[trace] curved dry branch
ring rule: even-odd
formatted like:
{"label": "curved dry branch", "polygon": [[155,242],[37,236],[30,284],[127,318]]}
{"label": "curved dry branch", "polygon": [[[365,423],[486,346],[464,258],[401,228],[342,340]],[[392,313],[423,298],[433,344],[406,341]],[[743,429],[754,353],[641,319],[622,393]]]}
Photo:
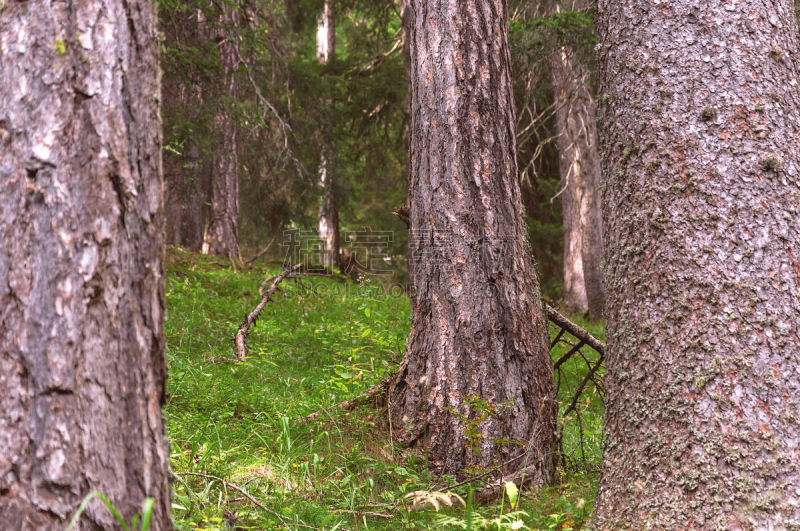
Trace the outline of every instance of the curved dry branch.
{"label": "curved dry branch", "polygon": [[246,351],[245,342],[250,328],[256,321],[266,304],[278,288],[278,284],[293,273],[301,269],[304,264],[300,263],[286,269],[280,274],[271,278],[272,282],[269,288],[263,294],[261,300],[251,313],[245,316],[235,337],[235,341],[237,356],[238,360],[244,360],[246,356]]}

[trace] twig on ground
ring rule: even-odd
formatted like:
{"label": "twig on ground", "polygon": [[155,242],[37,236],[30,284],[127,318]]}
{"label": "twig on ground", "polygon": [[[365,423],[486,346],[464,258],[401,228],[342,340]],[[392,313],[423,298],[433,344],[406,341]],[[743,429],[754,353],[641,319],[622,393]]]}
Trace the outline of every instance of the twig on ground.
{"label": "twig on ground", "polygon": [[276,232],[266,246],[263,248],[252,257],[243,262],[245,265],[249,264],[262,256],[267,252],[274,242],[278,235],[278,233]]}
{"label": "twig on ground", "polygon": [[[355,397],[332,406],[334,409],[353,410],[359,403],[373,398],[387,391],[390,382],[393,376]],[[304,424],[315,420],[327,411],[325,407],[303,418],[297,419],[297,423]]]}
{"label": "twig on ground", "polygon": [[272,281],[271,287],[263,293],[261,300],[251,313],[245,316],[235,337],[236,352],[238,360],[244,360],[246,357],[246,351],[245,342],[248,335],[250,327],[254,324],[265,306],[277,289],[280,282],[290,275],[303,267],[303,263],[299,263],[285,270],[280,274],[274,277],[271,277]]}
{"label": "twig on ground", "polygon": [[286,528],[291,528],[291,526],[313,529],[320,529],[320,528],[304,524],[296,523],[287,523],[280,514],[264,505],[260,502],[243,488],[236,484],[230,482],[218,476],[208,474],[192,472],[179,472],[175,474],[202,477],[219,481],[224,485],[241,493],[255,505],[261,509],[277,517]]}

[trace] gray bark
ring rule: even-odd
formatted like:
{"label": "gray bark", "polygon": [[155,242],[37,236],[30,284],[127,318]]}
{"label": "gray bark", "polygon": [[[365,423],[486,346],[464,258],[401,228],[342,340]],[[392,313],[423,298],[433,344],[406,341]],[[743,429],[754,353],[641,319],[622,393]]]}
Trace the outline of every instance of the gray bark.
{"label": "gray bark", "polygon": [[[335,268],[341,268],[340,251],[340,236],[338,212],[338,204],[335,194],[334,160],[335,156],[331,149],[330,129],[328,123],[323,123],[320,132],[322,139],[322,148],[320,157],[319,180],[322,196],[318,216],[318,233],[324,244],[323,265]],[[327,0],[324,5],[322,14],[317,30],[316,40],[317,44],[317,58],[323,64],[327,64],[335,59],[335,7],[334,0]],[[327,107],[331,106],[333,102],[327,102]]]}
{"label": "gray bark", "polygon": [[[552,481],[556,406],[548,347],[547,324],[526,235],[517,170],[513,98],[511,87],[506,2],[499,0],[469,0],[448,4],[427,0],[411,0],[409,8],[409,40],[411,61],[412,111],[409,198],[411,229],[409,236],[413,321],[404,359],[390,390],[392,431],[401,443],[424,445],[432,468],[441,473],[462,474],[467,468],[500,466],[505,474],[527,467],[526,480],[542,486]],[[494,411],[481,422],[480,403]],[[471,422],[476,431],[471,437],[465,432]]]}
{"label": "gray bark", "polygon": [[[0,242],[0,517],[4,529],[63,529],[84,496],[95,489],[104,492],[127,519],[140,510],[145,496],[155,498],[154,529],[170,529],[169,452],[161,409],[165,399],[163,249],[163,219],[157,45],[153,5],[148,0],[95,0],[80,3],[10,2],[0,14]],[[80,528],[116,528],[111,513],[96,500],[82,519]]]}
{"label": "gray bark", "polygon": [[239,19],[238,6],[223,4],[221,28],[217,30],[222,77],[225,85],[225,90],[221,98],[219,111],[214,121],[215,130],[219,132],[220,144],[215,147],[211,166],[210,189],[210,207],[208,212],[201,250],[203,254],[214,254],[231,258],[240,256],[238,233],[239,199],[239,188],[238,175],[239,167],[237,133],[237,125],[233,112],[231,102],[236,101],[238,93],[235,71],[237,63],[236,46],[235,40],[237,36],[235,31],[231,32],[230,27],[237,28]]}
{"label": "gray bark", "polygon": [[[551,61],[551,66],[555,99],[560,173],[562,190],[561,194],[564,234],[564,267],[563,298],[566,309],[571,312],[586,313],[594,319],[603,316],[604,291],[601,267],[602,255],[602,217],[600,201],[600,167],[595,116],[595,103],[589,83],[590,71],[588,66],[576,50],[569,46],[565,46],[555,51]],[[564,2],[564,7],[573,10],[588,9],[587,0]],[[555,10],[560,11],[562,4],[556,3]]]}
{"label": "gray bark", "polygon": [[692,1],[598,1],[600,115],[604,185],[604,228],[606,237],[607,333],[607,436],[596,523],[596,528],[717,529],[786,529],[800,527],[800,227],[800,95],[798,91],[798,30],[790,0]]}

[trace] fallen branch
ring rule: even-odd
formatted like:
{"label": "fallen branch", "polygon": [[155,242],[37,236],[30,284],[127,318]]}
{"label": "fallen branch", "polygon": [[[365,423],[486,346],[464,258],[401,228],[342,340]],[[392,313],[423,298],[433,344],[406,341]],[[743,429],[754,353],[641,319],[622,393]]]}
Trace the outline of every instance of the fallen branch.
{"label": "fallen branch", "polygon": [[291,526],[313,529],[319,529],[321,528],[298,523],[287,523],[280,514],[267,507],[261,503],[243,488],[220,477],[214,475],[192,472],[179,472],[176,474],[183,475],[201,477],[208,479],[213,479],[219,481],[224,485],[241,493],[255,505],[261,509],[277,517],[285,528],[291,528]]}
{"label": "fallen branch", "polygon": [[574,395],[570,404],[563,414],[562,419],[571,413],[576,408],[578,400],[582,394],[585,387],[589,380],[591,380],[593,376],[602,364],[603,360],[602,355],[591,368],[582,381]]}
{"label": "fallen branch", "polygon": [[[334,409],[340,409],[348,411],[354,409],[360,403],[364,401],[369,400],[386,392],[389,384],[393,376],[383,382],[352,398],[339,403],[333,406]],[[327,411],[327,409],[323,408],[305,417],[298,419],[297,423],[304,424],[315,420]]]}
{"label": "fallen branch", "polygon": [[548,319],[561,328],[565,330],[581,341],[595,350],[603,356],[605,353],[605,344],[596,338],[583,328],[574,323],[565,316],[549,305],[545,305]]}
{"label": "fallen branch", "polygon": [[245,265],[249,264],[253,262],[262,256],[267,252],[274,242],[278,235],[276,232],[266,246],[263,248],[252,257],[243,262]]}
{"label": "fallen branch", "polygon": [[278,288],[278,284],[286,278],[303,267],[303,263],[299,263],[285,270],[280,274],[271,278],[272,282],[271,286],[263,293],[261,300],[251,313],[245,316],[235,337],[235,342],[238,360],[244,360],[246,357],[246,351],[245,342],[248,335],[250,327],[254,324],[267,303]]}

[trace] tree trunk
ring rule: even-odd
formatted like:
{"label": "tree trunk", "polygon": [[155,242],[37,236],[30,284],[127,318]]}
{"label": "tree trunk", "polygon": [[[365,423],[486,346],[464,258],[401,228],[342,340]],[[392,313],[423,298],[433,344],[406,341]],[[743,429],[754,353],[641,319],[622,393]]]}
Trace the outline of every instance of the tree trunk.
{"label": "tree trunk", "polygon": [[598,500],[596,528],[721,529],[788,529],[800,523],[800,272],[800,124],[797,23],[790,0],[737,2],[676,0],[647,3],[600,0],[598,8],[603,169],[607,276],[607,397],[605,462]]}
{"label": "tree trunk", "polygon": [[[604,301],[603,277],[600,267],[602,258],[602,218],[600,200],[600,164],[598,151],[594,100],[589,82],[590,70],[574,48],[565,45],[552,56],[551,65],[555,98],[560,172],[561,176],[564,237],[564,274],[563,297],[566,309],[571,312],[587,313],[594,318],[602,317]],[[587,9],[588,1],[578,0],[569,4],[571,10]],[[556,4],[556,11],[560,11],[560,5]]]}
{"label": "tree trunk", "polygon": [[238,233],[239,202],[237,124],[233,114],[232,104],[237,98],[237,85],[235,71],[237,60],[235,39],[238,26],[238,5],[223,4],[221,26],[217,31],[218,35],[221,72],[225,85],[225,91],[220,97],[220,110],[214,121],[215,129],[220,132],[221,142],[215,149],[211,166],[210,197],[210,206],[203,238],[202,253],[219,255],[231,258],[240,256]]}
{"label": "tree trunk", "polygon": [[552,481],[556,406],[548,348],[547,325],[526,235],[517,171],[513,97],[511,90],[506,3],[501,0],[476,0],[447,4],[426,0],[411,0],[410,33],[412,115],[410,189],[412,302],[413,320],[405,357],[390,393],[393,433],[402,444],[424,444],[433,470],[458,475],[466,470],[501,465],[504,472],[527,467],[526,481],[542,486]]}
{"label": "tree trunk", "polygon": [[[335,194],[334,160],[335,154],[331,148],[330,127],[329,120],[324,119],[320,132],[322,139],[322,146],[319,171],[322,194],[318,217],[318,233],[324,244],[323,263],[326,267],[341,268],[340,253],[338,206]],[[324,5],[323,11],[317,30],[316,38],[317,46],[317,58],[323,64],[327,64],[335,59],[335,9],[334,0],[327,0]],[[328,101],[326,107],[331,108],[332,102]]]}
{"label": "tree trunk", "polygon": [[[165,399],[163,229],[157,42],[153,4],[145,0],[95,0],[77,3],[35,1],[7,3],[0,16],[0,216],[0,442],[0,520],[5,529],[63,529],[84,496],[100,489],[129,521],[147,496],[155,499],[153,529],[170,529],[169,452],[161,409]],[[96,499],[81,519],[81,528],[117,528],[111,513]]]}

